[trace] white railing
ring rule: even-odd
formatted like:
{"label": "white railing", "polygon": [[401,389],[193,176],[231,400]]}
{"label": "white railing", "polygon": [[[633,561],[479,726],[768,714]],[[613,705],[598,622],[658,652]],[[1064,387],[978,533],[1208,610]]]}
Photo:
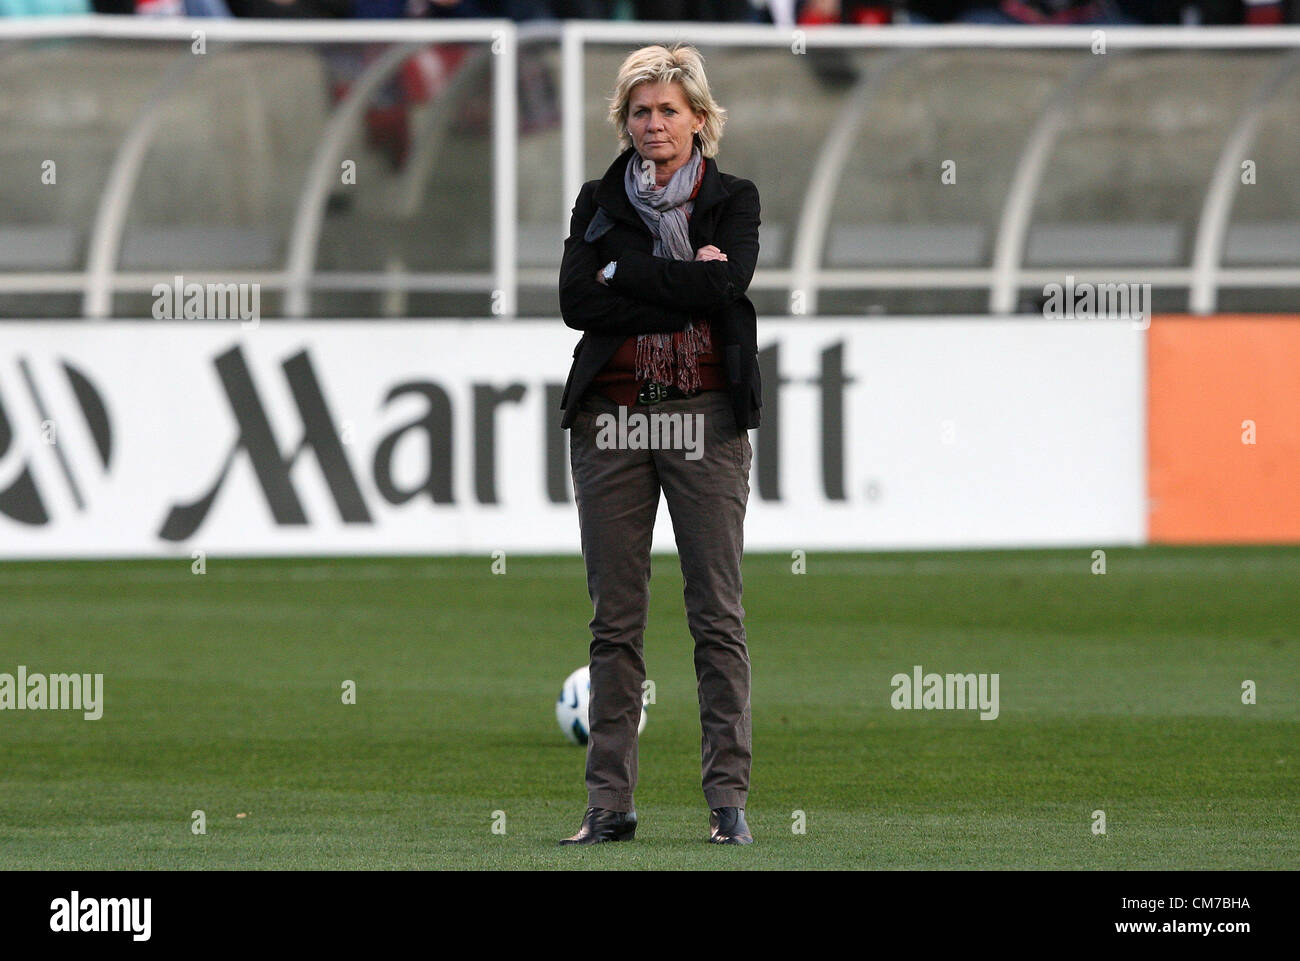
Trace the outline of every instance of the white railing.
{"label": "white railing", "polygon": [[[300,194],[283,270],[221,272],[220,281],[252,280],[285,293],[285,314],[308,316],[313,289],[380,291],[492,291],[495,313],[514,315],[519,284],[544,288],[555,283],[554,271],[518,267],[516,74],[520,44],[558,40],[562,53],[563,191],[560,201],[560,235],[567,233],[569,210],[585,177],[584,54],[589,45],[684,41],[724,47],[894,49],[900,54],[872,73],[850,94],[838,123],[826,134],[800,214],[789,269],[761,269],[752,280],[756,289],[800,291],[804,312],[814,312],[819,289],[988,288],[991,313],[1013,311],[1018,290],[1026,285],[1058,281],[1067,272],[1090,282],[1145,282],[1188,289],[1193,312],[1212,313],[1220,287],[1300,287],[1300,267],[1224,268],[1221,263],[1235,190],[1238,159],[1248,152],[1263,112],[1300,63],[1300,28],[1122,27],[986,27],[980,26],[783,28],[760,25],[578,21],[517,26],[509,21],[335,21],[199,20],[90,16],[0,21],[0,41],[68,38],[173,41],[188,48],[200,33],[207,43],[392,43],[393,49],[370,65],[328,121]],[[937,49],[1075,49],[1089,53],[1101,33],[1107,52],[1159,49],[1285,49],[1293,52],[1259,84],[1225,145],[1205,193],[1190,267],[1093,269],[1024,267],[1025,240],[1043,166],[1078,92],[1103,68],[1100,61],[1075,70],[1051,99],[1022,148],[998,228],[993,262],[988,268],[828,269],[821,264],[837,184],[855,131],[873,99],[872,79],[900,63],[904,52]],[[426,273],[320,271],[316,259],[330,182],[341,148],[355,132],[370,96],[422,45],[475,41],[490,45],[493,88],[493,259],[491,272]],[[161,85],[125,136],[103,189],[83,271],[0,273],[0,293],[81,292],[86,317],[111,317],[114,292],[148,290],[154,282],[170,280],[170,271],[122,271],[119,266],[123,228],[139,172],[173,84]],[[185,273],[202,283],[203,264]],[[187,65],[179,58],[170,69],[182,73]]]}
{"label": "white railing", "polygon": [[[198,36],[207,44],[238,43],[392,43],[394,48],[368,66],[335,110],[316,149],[300,196],[283,271],[227,272],[208,277],[200,263],[186,273],[196,281],[257,282],[268,290],[284,290],[287,316],[310,314],[311,289],[358,290],[492,290],[495,307],[504,317],[514,314],[517,294],[517,113],[516,82],[518,28],[508,20],[362,22],[193,19],[100,16],[0,20],[0,41],[87,38],[178,42],[179,48],[173,71],[179,75],[199,60],[191,52]],[[371,275],[315,271],[316,255],[335,160],[359,124],[372,94],[398,71],[409,56],[431,43],[483,42],[493,53],[493,268],[491,273],[411,275],[385,272]],[[105,185],[90,236],[85,272],[0,274],[0,293],[83,292],[83,315],[96,319],[110,317],[114,292],[150,289],[174,271],[120,271],[119,264],[123,227],[140,170],[158,126],[158,116],[179,84],[163,82],[141,110],[119,149]]]}

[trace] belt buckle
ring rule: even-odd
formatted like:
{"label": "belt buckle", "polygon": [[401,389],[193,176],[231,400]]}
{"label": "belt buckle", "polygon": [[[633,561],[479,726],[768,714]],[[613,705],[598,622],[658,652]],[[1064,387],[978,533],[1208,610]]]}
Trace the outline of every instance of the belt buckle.
{"label": "belt buckle", "polygon": [[638,402],[642,404],[654,404],[662,402],[667,398],[668,392],[668,385],[655,382],[649,382],[642,387],[638,395]]}

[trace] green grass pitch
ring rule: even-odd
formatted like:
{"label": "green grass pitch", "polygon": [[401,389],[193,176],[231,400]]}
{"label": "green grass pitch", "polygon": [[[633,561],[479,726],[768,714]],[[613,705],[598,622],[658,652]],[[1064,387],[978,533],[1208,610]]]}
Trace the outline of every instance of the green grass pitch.
{"label": "green grass pitch", "polygon": [[[745,559],[745,601],[752,667],[755,760],[748,816],[758,842],[750,848],[710,847],[699,777],[699,724],[677,557],[656,555],[646,659],[657,694],[641,744],[637,841],[580,850],[556,846],[582,816],[584,751],[563,742],[552,709],[562,678],[586,661],[590,612],[581,558],[509,557],[504,575],[486,558],[208,560],[206,575],[191,574],[190,560],[0,564],[0,671],[103,673],[105,696],[101,721],[62,711],[0,711],[0,869],[848,868],[853,869],[1298,869],[1300,861],[1300,548],[1108,549],[1105,574],[1092,574],[1091,550],[809,554],[806,574],[792,574],[790,556],[752,554]],[[1000,674],[1000,717],[984,722],[972,711],[893,710],[889,678],[918,664],[933,672]],[[342,703],[343,681],[356,681],[356,705]],[[1241,703],[1245,680],[1257,685],[1257,704]],[[202,810],[207,834],[193,834],[191,812]],[[1106,834],[1093,833],[1095,810],[1105,811]],[[794,832],[796,810],[804,812],[806,833]]]}

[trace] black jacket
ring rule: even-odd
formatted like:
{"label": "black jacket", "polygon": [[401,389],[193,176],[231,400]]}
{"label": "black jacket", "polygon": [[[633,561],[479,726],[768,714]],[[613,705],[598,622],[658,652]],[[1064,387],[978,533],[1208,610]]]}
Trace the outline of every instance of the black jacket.
{"label": "black jacket", "polygon": [[[561,401],[562,428],[569,428],[576,417],[579,401],[597,375],[629,335],[683,331],[691,316],[709,319],[714,348],[722,358],[738,426],[749,428],[760,426],[761,385],[758,367],[755,307],[746,295],[759,252],[760,199],[754,183],[719,171],[715,159],[705,158],[705,171],[689,222],[689,238],[693,251],[712,243],[728,256],[728,261],[678,261],[653,257],[654,238],[625,194],[624,171],[635,149],[630,147],[613,162],[601,180],[584,183],[574,206],[559,277],[560,312],[566,325],[582,332]],[[618,261],[614,279],[608,286],[597,282],[596,272],[610,261]]]}

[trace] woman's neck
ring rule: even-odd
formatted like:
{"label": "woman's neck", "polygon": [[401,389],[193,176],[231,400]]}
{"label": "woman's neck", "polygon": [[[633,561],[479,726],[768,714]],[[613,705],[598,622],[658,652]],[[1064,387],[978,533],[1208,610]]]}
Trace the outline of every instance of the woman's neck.
{"label": "woman's neck", "polygon": [[669,166],[669,163],[655,163],[655,176],[654,189],[661,189],[666,186],[674,174],[690,160],[693,151],[692,147],[692,152],[688,152],[685,157],[677,158]]}

